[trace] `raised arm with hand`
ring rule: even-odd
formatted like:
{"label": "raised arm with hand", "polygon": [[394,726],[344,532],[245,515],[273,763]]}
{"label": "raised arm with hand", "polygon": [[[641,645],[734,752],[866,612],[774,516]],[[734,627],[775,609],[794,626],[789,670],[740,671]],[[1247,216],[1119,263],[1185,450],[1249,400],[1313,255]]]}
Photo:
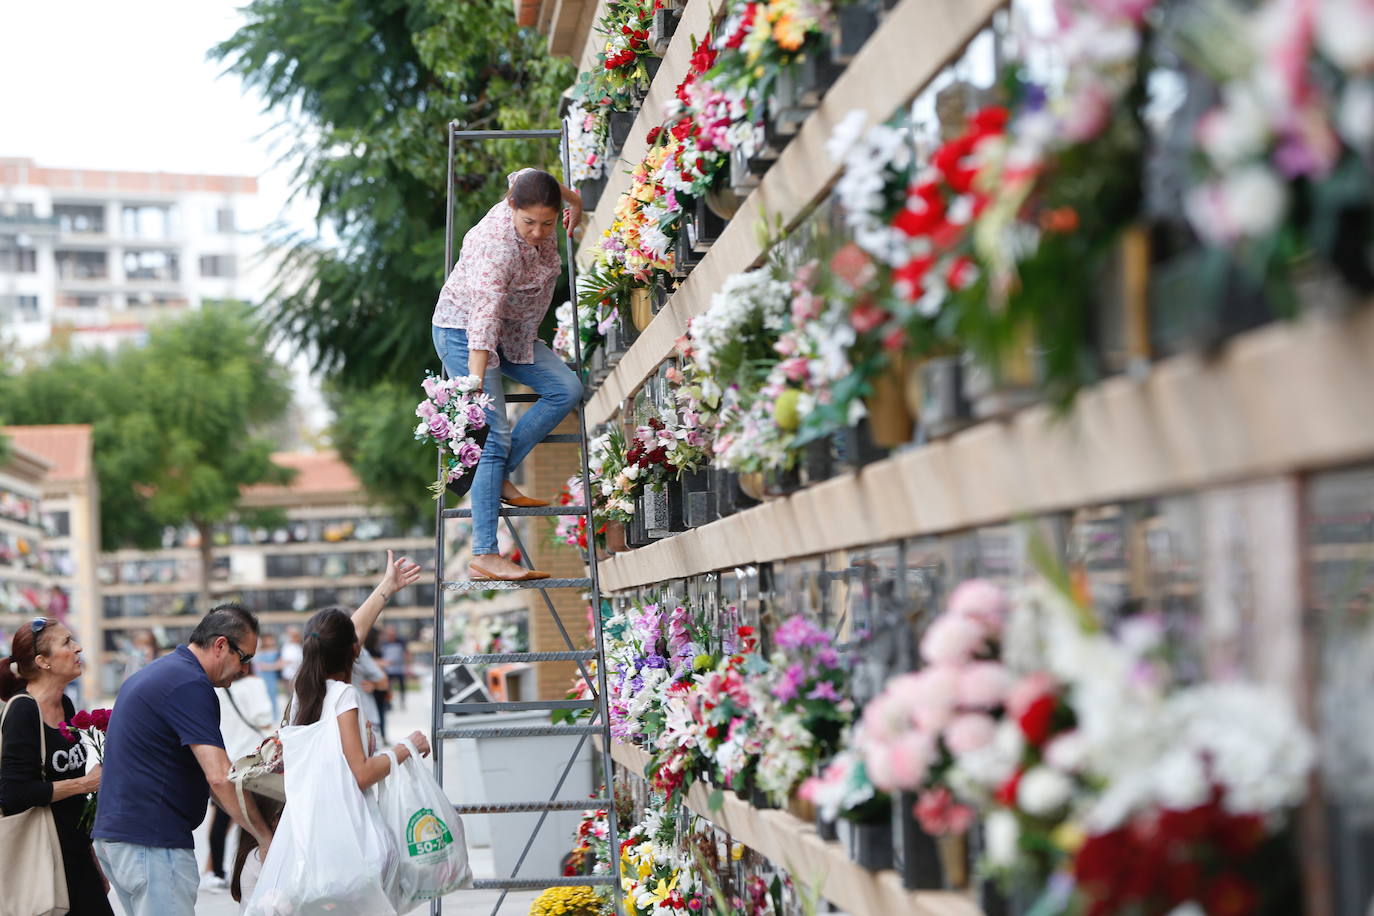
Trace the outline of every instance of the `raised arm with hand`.
{"label": "raised arm with hand", "polygon": [[581,195],[576,191],[560,183],[560,193],[563,200],[568,205],[563,214],[563,225],[568,232],[572,232],[580,223],[583,212],[583,203]]}
{"label": "raised arm with hand", "polygon": [[352,616],[357,638],[361,642],[365,642],[368,635],[385,605],[396,592],[418,580],[422,567],[405,557],[396,560],[392,551],[388,549],[386,569],[381,580],[369,596]]}

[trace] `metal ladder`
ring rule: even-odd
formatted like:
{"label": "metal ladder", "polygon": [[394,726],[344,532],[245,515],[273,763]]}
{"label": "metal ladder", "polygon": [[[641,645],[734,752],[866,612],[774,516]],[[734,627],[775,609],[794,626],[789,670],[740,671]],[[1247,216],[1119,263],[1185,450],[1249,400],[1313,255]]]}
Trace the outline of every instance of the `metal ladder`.
{"label": "metal ladder", "polygon": [[[444,741],[498,737],[511,738],[562,735],[579,737],[574,749],[546,800],[455,805],[456,813],[493,815],[536,812],[540,815],[510,876],[474,881],[473,889],[498,889],[502,892],[490,912],[496,916],[510,890],[539,890],[554,886],[610,885],[616,914],[621,912],[621,891],[613,854],[612,874],[588,876],[522,877],[519,872],[550,812],[606,808],[609,846],[614,853],[618,846],[612,777],[613,771],[606,689],[604,638],[595,553],[594,524],[590,505],[530,508],[500,507],[500,514],[527,567],[533,565],[512,517],[587,515],[586,577],[513,582],[445,578],[445,519],[471,517],[471,509],[447,509],[441,496],[436,508],[433,712],[433,755],[437,778],[443,784]],[[444,655],[445,596],[449,592],[519,589],[537,588],[567,647],[566,651]],[[444,703],[444,668],[453,665],[576,661],[581,678],[593,684],[585,662],[598,661],[592,700]],[[570,174],[566,128],[547,130],[468,131],[451,121],[448,126],[447,194],[444,277],[454,265],[455,144],[459,142],[514,139],[560,139],[564,177]],[[592,710],[588,724],[445,728],[446,713],[483,713],[533,710]],[[575,589],[590,592],[596,631],[596,649],[577,650],[548,593],[549,589]],[[605,798],[560,799],[563,786],[589,737],[601,736],[601,775],[606,787]],[[583,403],[577,404],[578,434],[550,434],[543,442],[579,443],[584,494],[590,494],[586,420]],[[574,312],[574,355],[579,370],[583,359],[577,315],[576,273],[571,232],[565,234],[569,290]],[[538,395],[507,394],[507,402],[532,402]],[[429,911],[436,916],[442,912],[442,900],[434,900]],[[438,476],[443,477],[443,462],[440,453]]]}

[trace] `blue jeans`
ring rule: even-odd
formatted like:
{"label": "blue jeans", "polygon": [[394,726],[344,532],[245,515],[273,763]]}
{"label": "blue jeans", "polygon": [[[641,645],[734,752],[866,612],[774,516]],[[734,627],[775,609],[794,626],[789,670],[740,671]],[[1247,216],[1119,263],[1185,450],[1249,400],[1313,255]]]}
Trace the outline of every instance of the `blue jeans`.
{"label": "blue jeans", "polygon": [[200,877],[193,850],[142,846],[128,843],[97,839],[94,843],[95,852],[106,877],[115,889],[127,916],[194,916]]}
{"label": "blue jeans", "polygon": [[[494,400],[486,412],[489,432],[475,475],[470,497],[473,514],[473,555],[498,554],[497,529],[502,485],[531,450],[553,430],[581,400],[583,387],[577,375],[541,341],[535,340],[532,364],[513,363],[502,355],[499,367],[489,366],[484,377],[484,389]],[[466,330],[432,327],[433,344],[450,377],[468,375],[469,353]],[[534,390],[539,396],[512,430],[507,415],[501,376],[504,375]]]}

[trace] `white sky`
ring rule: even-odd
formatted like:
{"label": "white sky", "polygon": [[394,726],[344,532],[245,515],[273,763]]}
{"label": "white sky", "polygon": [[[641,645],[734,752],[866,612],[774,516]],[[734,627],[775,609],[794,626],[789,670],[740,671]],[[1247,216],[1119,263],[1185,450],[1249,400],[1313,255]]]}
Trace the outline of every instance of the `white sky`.
{"label": "white sky", "polygon": [[[257,212],[244,214],[243,228],[262,225],[282,215],[288,191],[288,169],[278,167],[267,133],[275,121],[255,96],[245,95],[237,76],[219,77],[220,66],[206,60],[207,49],[236,31],[239,0],[63,0],[0,0],[0,138],[0,155],[30,157],[44,166],[243,175],[260,178]],[[311,210],[298,206],[289,216],[291,223],[308,226]]]}
{"label": "white sky", "polygon": [[[0,156],[28,157],[42,166],[143,171],[161,171],[252,176],[260,179],[257,200],[240,208],[238,226],[246,231],[262,228],[282,217],[301,230],[312,228],[313,208],[299,201],[287,212],[289,167],[277,165],[276,143],[267,136],[277,117],[263,112],[259,98],[244,91],[238,76],[220,76],[221,66],[206,59],[208,48],[233,34],[241,20],[236,8],[245,0],[0,0],[0,151]],[[325,421],[323,404],[300,359],[292,363],[298,403],[307,411],[307,423],[318,430]]]}

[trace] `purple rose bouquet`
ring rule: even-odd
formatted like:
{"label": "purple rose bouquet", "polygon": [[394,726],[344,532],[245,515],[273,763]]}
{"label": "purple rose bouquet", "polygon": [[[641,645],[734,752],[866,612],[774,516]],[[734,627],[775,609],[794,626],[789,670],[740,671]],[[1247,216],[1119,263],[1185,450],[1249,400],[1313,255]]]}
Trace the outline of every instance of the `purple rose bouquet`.
{"label": "purple rose bouquet", "polygon": [[475,377],[443,378],[428,372],[422,384],[427,397],[418,404],[415,412],[420,421],[414,431],[415,439],[431,441],[442,450],[446,473],[435,485],[435,498],[439,498],[445,489],[459,496],[465,495],[471,484],[488,432],[486,412],[492,402],[491,396],[477,388],[481,381]]}

